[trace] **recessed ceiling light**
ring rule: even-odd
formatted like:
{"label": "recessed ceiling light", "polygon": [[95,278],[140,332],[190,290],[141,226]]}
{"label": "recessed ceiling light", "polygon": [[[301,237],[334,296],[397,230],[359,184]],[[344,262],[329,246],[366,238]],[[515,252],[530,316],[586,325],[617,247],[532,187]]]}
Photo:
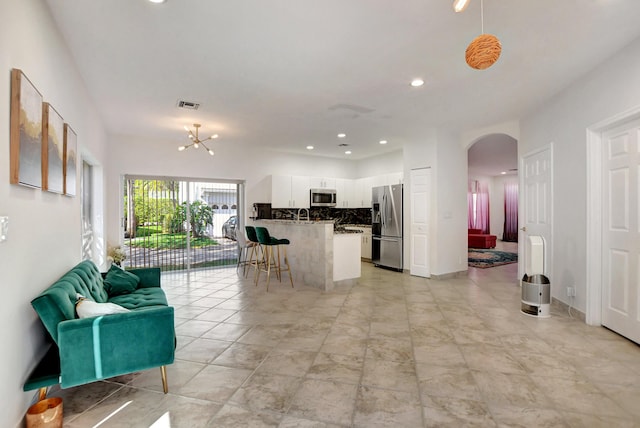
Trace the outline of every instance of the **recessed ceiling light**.
{"label": "recessed ceiling light", "polygon": [[379,144],[383,145],[387,144],[387,140],[381,140],[380,139]]}
{"label": "recessed ceiling light", "polygon": [[336,136],[339,138],[345,138],[346,136],[346,134],[344,133],[340,133]]}
{"label": "recessed ceiling light", "polygon": [[424,85],[424,80],[419,78],[417,78],[411,81],[411,86],[414,87],[419,87]]}
{"label": "recessed ceiling light", "polygon": [[506,175],[506,172],[504,171],[501,172],[502,175]]}
{"label": "recessed ceiling light", "polygon": [[167,0],[148,0],[152,3],[161,4],[159,3],[163,3]]}
{"label": "recessed ceiling light", "polygon": [[310,145],[306,146],[306,149],[309,150],[313,150],[314,148],[314,146]]}
{"label": "recessed ceiling light", "polygon": [[344,152],[346,153],[344,154],[350,155],[352,152],[348,150]]}

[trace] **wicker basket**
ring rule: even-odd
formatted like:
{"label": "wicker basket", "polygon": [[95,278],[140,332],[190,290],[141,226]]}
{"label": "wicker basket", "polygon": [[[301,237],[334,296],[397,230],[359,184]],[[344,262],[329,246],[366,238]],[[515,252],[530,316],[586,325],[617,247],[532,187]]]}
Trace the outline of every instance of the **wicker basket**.
{"label": "wicker basket", "polygon": [[496,36],[489,34],[482,34],[474,39],[469,45],[466,50],[466,61],[469,66],[475,69],[483,70],[494,64],[498,59],[501,53],[501,44],[499,40]]}

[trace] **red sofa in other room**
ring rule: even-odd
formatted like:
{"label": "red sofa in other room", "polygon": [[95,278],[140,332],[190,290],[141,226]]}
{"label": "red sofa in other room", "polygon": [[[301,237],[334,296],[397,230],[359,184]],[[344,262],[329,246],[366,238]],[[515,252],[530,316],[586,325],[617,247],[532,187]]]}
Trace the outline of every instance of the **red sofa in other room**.
{"label": "red sofa in other room", "polygon": [[496,241],[497,237],[495,235],[485,234],[481,233],[480,229],[468,229],[468,248],[481,248],[485,249],[490,248],[496,248]]}

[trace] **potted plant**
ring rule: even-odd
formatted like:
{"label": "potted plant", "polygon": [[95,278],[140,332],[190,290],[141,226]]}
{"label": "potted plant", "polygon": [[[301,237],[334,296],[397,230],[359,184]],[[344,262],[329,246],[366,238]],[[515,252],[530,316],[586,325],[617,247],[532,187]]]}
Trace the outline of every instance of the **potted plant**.
{"label": "potted plant", "polygon": [[109,247],[107,255],[107,260],[111,263],[121,267],[121,263],[126,259],[126,254],[124,250],[119,246],[115,246]]}

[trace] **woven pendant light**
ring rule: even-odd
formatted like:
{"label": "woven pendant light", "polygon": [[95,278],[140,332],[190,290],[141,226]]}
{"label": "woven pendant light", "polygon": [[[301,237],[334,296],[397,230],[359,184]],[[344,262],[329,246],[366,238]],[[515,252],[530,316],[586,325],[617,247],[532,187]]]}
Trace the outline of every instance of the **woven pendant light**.
{"label": "woven pendant light", "polygon": [[474,69],[483,70],[493,65],[498,59],[501,53],[501,44],[499,40],[496,36],[489,34],[481,34],[472,41],[467,48],[465,56],[467,64]]}
{"label": "woven pendant light", "polygon": [[484,33],[484,15],[483,0],[481,0],[481,30],[482,34],[474,39],[467,47],[465,54],[467,64],[474,69],[483,70],[493,65],[499,58],[502,50],[500,41],[496,36]]}

